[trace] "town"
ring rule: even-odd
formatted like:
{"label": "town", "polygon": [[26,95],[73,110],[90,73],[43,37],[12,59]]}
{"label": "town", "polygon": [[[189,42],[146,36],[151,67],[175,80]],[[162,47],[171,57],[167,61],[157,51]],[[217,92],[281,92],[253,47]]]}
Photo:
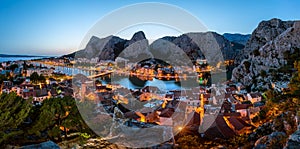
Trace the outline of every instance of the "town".
{"label": "town", "polygon": [[[184,131],[199,132],[203,137],[210,138],[228,138],[238,135],[251,133],[261,123],[254,121],[265,105],[263,92],[247,92],[247,90],[243,85],[229,81],[225,81],[221,84],[212,84],[209,80],[210,77],[209,72],[217,68],[208,65],[206,60],[197,60],[192,70],[186,70],[197,72],[196,80],[199,86],[195,86],[191,88],[169,90],[160,88],[156,86],[142,86],[139,88],[130,89],[118,84],[108,81],[113,75],[122,76],[136,76],[143,81],[150,81],[154,79],[178,82],[182,79],[186,80],[189,75],[184,75],[180,78],[177,72],[184,73],[184,70],[178,70],[169,65],[163,65],[157,64],[150,60],[134,66],[123,61],[102,61],[89,70],[83,67],[73,76],[74,70],[69,73],[55,68],[64,67],[69,69],[74,66],[74,60],[66,58],[59,58],[55,59],[49,59],[26,61],[3,62],[0,69],[1,77],[1,94],[13,92],[25,99],[33,98],[32,105],[41,105],[45,99],[56,97],[73,96],[77,101],[91,100],[97,104],[101,104],[107,112],[113,114],[116,107],[123,113],[125,119],[129,120],[127,125],[139,127],[149,125],[176,126],[179,132]],[[131,110],[127,107],[134,107],[137,103],[141,103],[136,110]],[[279,90],[284,90],[287,88],[282,88]]]}

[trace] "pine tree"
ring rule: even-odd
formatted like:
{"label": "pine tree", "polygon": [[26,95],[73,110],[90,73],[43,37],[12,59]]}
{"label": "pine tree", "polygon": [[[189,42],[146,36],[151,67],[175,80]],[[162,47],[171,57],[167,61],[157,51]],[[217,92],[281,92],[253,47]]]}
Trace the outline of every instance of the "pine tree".
{"label": "pine tree", "polygon": [[16,93],[12,92],[13,93],[6,94],[2,94],[0,97],[0,145],[6,143],[6,141],[12,137],[23,133],[23,131],[21,130],[16,129],[21,126],[27,117],[32,107],[30,103],[32,99],[26,100],[21,97],[16,95]]}
{"label": "pine tree", "polygon": [[62,140],[62,137],[61,132],[63,132],[65,140],[67,138],[67,134],[69,130],[78,130],[82,127],[86,126],[83,121],[76,106],[75,100],[71,97],[65,97],[63,98],[51,98],[43,101],[43,104],[41,108],[40,107],[40,112],[36,122],[34,122],[34,124],[28,132],[29,134],[33,134],[40,135],[42,131],[47,131],[48,135],[48,137],[52,140]]}
{"label": "pine tree", "polygon": [[300,97],[300,61],[296,61],[295,63],[294,61],[294,67],[297,71],[293,76],[290,82],[289,86],[291,89],[292,94],[296,96],[296,97]]}

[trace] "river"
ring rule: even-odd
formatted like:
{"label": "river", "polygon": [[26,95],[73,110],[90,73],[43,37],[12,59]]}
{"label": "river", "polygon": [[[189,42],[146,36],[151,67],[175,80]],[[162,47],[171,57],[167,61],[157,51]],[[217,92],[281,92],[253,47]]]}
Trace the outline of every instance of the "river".
{"label": "river", "polygon": [[[175,80],[170,80],[168,81],[156,79],[154,77],[154,79],[150,81],[151,80],[146,81],[144,85],[145,86],[155,86],[162,90],[166,91],[171,90],[180,90],[181,88],[180,84],[175,82]],[[45,64],[41,64],[42,67],[46,67],[51,68],[51,67],[55,68],[55,71],[58,72],[63,73],[70,76],[78,74],[82,74],[86,76],[89,76],[94,74],[94,72],[92,71],[83,70],[78,68],[67,67],[59,66],[54,66]],[[120,84],[120,85],[129,89],[133,89],[142,88],[143,86],[139,86],[135,84],[127,77],[121,77],[121,79],[118,75],[118,79],[114,79],[114,77],[112,77],[112,82],[115,84]],[[39,66],[40,64],[41,63],[35,62],[33,62],[34,65]],[[105,84],[106,84],[106,81],[104,80],[100,80]]]}

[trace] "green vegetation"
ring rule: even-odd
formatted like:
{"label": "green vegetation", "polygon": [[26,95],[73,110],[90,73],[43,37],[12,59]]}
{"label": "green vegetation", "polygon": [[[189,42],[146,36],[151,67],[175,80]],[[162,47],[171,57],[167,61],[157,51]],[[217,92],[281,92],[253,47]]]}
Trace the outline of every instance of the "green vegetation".
{"label": "green vegetation", "polygon": [[251,145],[247,144],[248,140],[248,136],[246,135],[238,135],[232,138],[228,139],[221,139],[209,140],[196,135],[184,135],[177,139],[176,143],[179,145],[178,148],[183,149],[197,149],[201,148],[205,149],[214,148],[237,148],[241,146],[245,147],[246,148],[250,148]]}
{"label": "green vegetation", "polygon": [[23,133],[23,130],[18,129],[25,121],[30,112],[31,108],[32,108],[31,103],[30,105],[31,100],[25,100],[20,97],[15,94],[17,93],[11,93],[9,94],[2,94],[0,97],[0,146],[6,143],[10,139],[15,136]]}
{"label": "green vegetation", "polygon": [[259,56],[260,54],[259,50],[257,49],[256,48],[253,52],[254,56]]}
{"label": "green vegetation", "polygon": [[37,72],[33,72],[30,76],[30,80],[35,84],[41,83],[45,83],[46,81],[45,77],[41,74],[40,76]]}
{"label": "green vegetation", "polygon": [[179,148],[185,149],[196,148],[200,146],[201,144],[199,142],[199,138],[198,136],[190,135],[186,135],[188,136],[184,136],[178,139],[177,143],[179,144]]}
{"label": "green vegetation", "polygon": [[51,98],[44,101],[43,100],[43,105],[38,110],[39,114],[36,120],[32,126],[28,131],[29,134],[34,134],[38,136],[41,136],[42,132],[46,131],[48,135],[48,138],[52,140],[61,141],[62,139],[61,131],[64,135],[64,139],[67,139],[68,132],[80,131],[81,132],[86,126],[82,119],[76,106],[75,100],[71,97],[65,97],[63,98]]}
{"label": "green vegetation", "polygon": [[289,86],[293,95],[297,97],[300,97],[300,61],[296,61],[298,62],[294,62],[294,67],[298,70],[293,76],[290,82],[290,85]]}
{"label": "green vegetation", "polygon": [[250,70],[251,63],[248,61],[244,61],[244,63],[243,64],[245,68],[247,73],[251,72],[250,71],[249,68]]}
{"label": "green vegetation", "polygon": [[267,72],[265,70],[261,70],[260,74],[261,76],[261,77],[265,78],[267,76]]}
{"label": "green vegetation", "polygon": [[10,70],[14,71],[17,67],[18,69],[18,65],[17,64],[13,64],[9,66],[9,70]]}
{"label": "green vegetation", "polygon": [[[0,97],[0,147],[7,144],[11,144],[20,145],[25,144],[29,142],[34,143],[50,140],[59,142],[63,140],[69,140],[68,135],[74,133],[78,137],[84,140],[95,135],[84,122],[81,117],[77,108],[75,101],[72,97],[56,98],[52,98],[44,100],[41,106],[32,106],[31,100],[26,100],[12,92],[13,93],[7,94],[2,94]],[[72,134],[70,139],[75,138]]]}
{"label": "green vegetation", "polygon": [[4,75],[0,74],[0,84],[4,83],[2,82],[5,81],[7,80],[7,77]]}

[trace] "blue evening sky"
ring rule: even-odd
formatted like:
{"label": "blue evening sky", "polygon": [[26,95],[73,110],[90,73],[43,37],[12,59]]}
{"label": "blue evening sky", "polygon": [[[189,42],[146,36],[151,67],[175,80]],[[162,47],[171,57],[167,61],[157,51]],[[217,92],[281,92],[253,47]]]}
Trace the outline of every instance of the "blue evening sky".
{"label": "blue evening sky", "polygon": [[[0,54],[17,54],[40,55],[58,55],[70,53],[76,50],[85,35],[93,25],[103,17],[114,10],[127,5],[148,1],[126,0],[107,1],[101,0],[0,0]],[[199,0],[179,1],[162,0],[158,1],[149,1],[151,2],[160,2],[175,5],[184,9],[194,15],[210,30],[222,34],[226,32],[233,33],[240,33],[247,34],[251,33],[261,20],[268,20],[272,18],[279,18],[283,20],[300,20],[300,15],[299,10],[300,0],[287,1],[281,0],[253,0],[249,1],[235,0],[209,0],[205,1]],[[137,13],[132,15],[138,15],[138,11]]]}

